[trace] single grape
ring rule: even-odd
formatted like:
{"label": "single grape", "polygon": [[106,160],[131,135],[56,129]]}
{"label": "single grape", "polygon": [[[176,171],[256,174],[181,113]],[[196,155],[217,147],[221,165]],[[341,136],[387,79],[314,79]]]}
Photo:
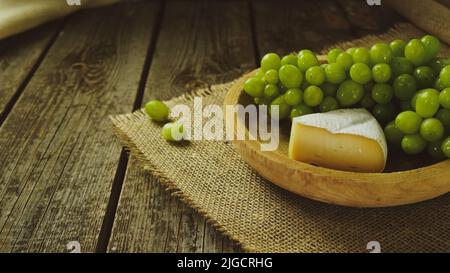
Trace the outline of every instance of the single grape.
{"label": "single grape", "polygon": [[269,105],[270,103],[270,101],[264,98],[262,98],[254,97],[253,100],[255,105]]}
{"label": "single grape", "polygon": [[390,102],[391,103],[381,104],[377,104],[373,107],[372,112],[374,116],[379,122],[384,124],[394,119],[396,115],[396,108],[394,104]]}
{"label": "single grape", "polygon": [[439,99],[440,105],[444,108],[448,110],[450,110],[450,88],[445,88],[447,89],[442,90],[439,95]]}
{"label": "single grape", "polygon": [[410,111],[404,111],[397,115],[395,122],[396,127],[403,133],[406,134],[414,134],[418,132],[420,128],[420,126],[422,122],[422,118],[416,112]]}
{"label": "single grape", "polygon": [[169,113],[170,111],[169,107],[162,102],[158,100],[152,100],[145,104],[145,111],[150,118],[154,120],[159,122],[163,122],[168,120]]}
{"label": "single grape", "polygon": [[319,108],[322,113],[331,111],[339,109],[339,105],[337,100],[333,97],[325,97],[322,102],[319,106]]}
{"label": "single grape", "polygon": [[413,64],[405,58],[403,57],[396,57],[394,58],[393,58],[391,63],[392,77],[395,78],[403,74],[412,74],[414,69]]}
{"label": "single grape", "polygon": [[[280,96],[273,100],[270,105],[269,110],[270,115],[274,118],[278,118],[279,120],[283,120],[289,116],[291,110],[291,106],[286,103],[284,99],[284,95],[280,95]],[[277,109],[278,111],[278,116],[275,114]]]}
{"label": "single grape", "polygon": [[401,131],[401,130],[396,127],[395,122],[396,121],[391,121],[385,128],[384,130],[385,136],[387,140],[390,144],[399,145],[400,145],[404,135]]}
{"label": "single grape", "polygon": [[280,91],[277,85],[271,84],[267,84],[264,89],[263,96],[263,98],[270,101],[276,98],[280,95]]}
{"label": "single grape", "polygon": [[413,75],[419,88],[428,88],[433,86],[435,81],[436,76],[433,69],[431,67],[425,66],[421,66],[414,69]]}
{"label": "single grape", "polygon": [[353,64],[353,56],[346,52],[342,52],[344,53],[339,54],[336,60],[336,63],[340,65],[341,65],[342,68],[347,71],[350,69]]}
{"label": "single grape", "polygon": [[264,55],[261,61],[261,69],[265,72],[272,69],[278,70],[279,69],[281,65],[281,61],[279,56],[275,53],[266,53],[268,54]]}
{"label": "single grape", "polygon": [[244,91],[249,95],[253,97],[262,97],[263,95],[264,90],[265,86],[265,82],[262,80],[258,78],[254,77],[247,79],[244,85]]}
{"label": "single grape", "polygon": [[434,141],[436,142],[429,143],[428,146],[427,151],[429,155],[433,158],[437,160],[442,160],[446,158],[446,157],[441,148],[442,144],[442,141]]}
{"label": "single grape", "polygon": [[261,69],[259,69],[257,73],[254,77],[256,77],[256,78],[264,80],[265,72]]}
{"label": "single grape", "polygon": [[361,105],[363,108],[370,109],[376,104],[372,97],[371,93],[366,93],[361,101]]}
{"label": "single grape", "polygon": [[299,50],[298,55],[311,54],[315,55],[316,54],[312,51],[308,49],[304,49],[300,51]]}
{"label": "single grape", "polygon": [[319,62],[315,54],[310,52],[304,52],[303,54],[299,53],[297,57],[298,57],[298,63],[297,61],[298,67],[302,73],[306,72],[307,69],[313,66],[318,66],[319,64]]}
{"label": "single grape", "polygon": [[284,56],[281,60],[281,66],[283,66],[289,64],[296,66],[299,64],[297,64],[298,62],[297,55],[291,54]]}
{"label": "single grape", "polygon": [[425,47],[421,41],[417,39],[413,39],[406,45],[405,50],[405,57],[412,63],[416,66],[420,66],[424,64],[426,61],[427,55]]}
{"label": "single grape", "polygon": [[441,149],[444,154],[447,158],[450,158],[450,137],[447,138],[442,142]]}
{"label": "single grape", "polygon": [[327,57],[329,65],[330,64],[335,63],[338,56],[340,54],[344,51],[343,50],[336,48],[334,49],[333,49],[329,51]]}
{"label": "single grape", "polygon": [[437,96],[439,96],[439,91],[438,91],[434,89],[428,88],[430,89],[424,89],[420,90],[415,94],[411,100],[411,105],[413,108],[414,110],[416,107],[416,101],[419,95],[426,93],[433,93]]}
{"label": "single grape", "polygon": [[350,47],[352,48],[348,48],[345,52],[351,55],[353,55],[356,50],[356,48],[354,47]]}
{"label": "single grape", "polygon": [[296,66],[287,64],[281,67],[279,71],[279,79],[283,86],[284,86],[289,89],[292,88],[297,88],[301,86],[303,79],[303,75],[300,70]]}
{"label": "single grape", "polygon": [[419,154],[423,151],[424,151],[427,145],[427,142],[418,134],[410,134],[412,135],[407,135],[403,137],[401,144],[401,146],[403,150],[406,154],[413,155]]}
{"label": "single grape", "polygon": [[357,63],[353,64],[350,70],[350,76],[352,80],[360,84],[366,84],[372,80],[372,72],[368,65],[367,65],[363,63]]}
{"label": "single grape", "polygon": [[352,54],[353,59],[354,63],[361,63],[365,64],[369,66],[371,64],[370,59],[370,53],[368,49],[363,47],[358,47],[360,48],[356,48]]}
{"label": "single grape", "polygon": [[392,51],[389,45],[388,45],[384,43],[377,43],[371,47],[370,52],[371,64],[373,65],[383,63],[388,64],[391,62],[392,56]]}
{"label": "single grape", "polygon": [[321,102],[322,104],[323,98],[324,96],[322,91],[319,87],[315,86],[309,86],[309,87],[305,89],[304,94],[304,99],[303,97],[304,102],[307,106],[314,107],[320,105]]}
{"label": "single grape", "polygon": [[393,56],[396,57],[403,57],[404,55],[404,51],[406,46],[406,42],[403,40],[398,39],[393,41],[389,45],[392,51]]}
{"label": "single grape", "polygon": [[425,35],[421,40],[422,43],[425,49],[426,55],[425,62],[428,62],[435,58],[439,52],[441,47],[440,41],[435,37],[430,35]]}
{"label": "single grape", "polygon": [[450,110],[445,109],[441,109],[436,113],[435,117],[439,120],[440,120],[444,127],[450,127]]}
{"label": "single grape", "polygon": [[434,88],[435,89],[439,91],[443,91],[441,90],[445,89],[445,87],[442,83],[440,79],[441,78],[437,78],[433,86]]}
{"label": "single grape", "polygon": [[429,64],[429,66],[433,69],[437,76],[439,74],[443,68],[450,65],[450,59],[448,58],[434,58]]}
{"label": "single grape", "polygon": [[338,87],[337,85],[328,82],[324,82],[320,87],[324,94],[324,96],[326,96],[335,97]]}
{"label": "single grape", "polygon": [[417,87],[414,77],[408,74],[404,74],[399,76],[394,80],[393,89],[394,87],[394,93],[397,98],[404,101],[405,100],[410,100],[414,95],[416,93]]}
{"label": "single grape", "polygon": [[300,104],[302,101],[303,93],[300,89],[296,88],[292,88],[292,89],[287,90],[285,94],[284,95],[284,99],[287,104],[292,106]]}
{"label": "single grape", "polygon": [[305,77],[309,84],[318,86],[323,84],[325,80],[325,69],[319,66],[314,66],[309,68],[308,68],[306,72]]}
{"label": "single grape", "polygon": [[166,123],[163,127],[161,133],[162,137],[167,141],[179,141],[183,140],[184,136],[184,129],[182,124],[174,122],[175,123]]}
{"label": "single grape", "polygon": [[274,69],[271,69],[266,72],[264,76],[265,81],[270,84],[277,84],[279,82],[278,71]]}
{"label": "single grape", "polygon": [[392,73],[391,68],[388,64],[381,63],[373,66],[372,71],[372,76],[374,81],[378,83],[385,83],[389,81],[391,77]]}
{"label": "single grape", "polygon": [[339,101],[340,105],[346,107],[354,105],[361,101],[365,93],[364,88],[362,85],[351,80],[345,80],[340,86],[337,92],[336,96],[338,101]]}
{"label": "single grape", "polygon": [[292,119],[296,117],[311,114],[314,112],[312,108],[306,105],[302,104],[295,106],[291,111],[290,115],[291,119]]}
{"label": "single grape", "polygon": [[441,70],[440,75],[439,77],[442,84],[445,88],[449,88],[450,86],[450,65],[445,67]]}
{"label": "single grape", "polygon": [[380,104],[384,104],[389,102],[392,100],[394,93],[393,89],[390,85],[386,84],[375,84],[372,89],[372,97],[374,101]]}
{"label": "single grape", "polygon": [[346,79],[346,73],[344,69],[340,65],[336,63],[332,63],[325,67],[325,69],[326,81],[333,84],[338,84],[342,82]]}
{"label": "single grape", "polygon": [[426,89],[427,91],[420,94],[416,97],[415,103],[412,103],[412,105],[416,111],[417,114],[424,118],[432,117],[436,114],[439,109],[439,97],[436,93],[432,91],[432,90],[436,91],[434,89],[428,90],[430,89]]}
{"label": "single grape", "polygon": [[427,118],[421,123],[420,130],[420,135],[426,140],[430,142],[433,142],[441,139],[444,135],[444,127],[442,123],[438,119],[434,118]]}

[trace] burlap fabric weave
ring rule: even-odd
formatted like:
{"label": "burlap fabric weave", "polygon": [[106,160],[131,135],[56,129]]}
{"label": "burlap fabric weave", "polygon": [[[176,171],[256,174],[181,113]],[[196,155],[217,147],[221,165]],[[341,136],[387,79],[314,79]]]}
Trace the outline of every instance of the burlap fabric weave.
{"label": "burlap fabric weave", "polygon": [[[231,143],[214,141],[194,141],[182,144],[169,144],[160,137],[161,126],[151,121],[142,110],[134,113],[112,117],[115,131],[124,145],[136,156],[144,167],[150,171],[177,196],[205,216],[214,227],[239,243],[245,251],[256,252],[367,252],[366,246],[369,241],[379,241],[383,252],[416,252],[435,251],[450,252],[450,194],[429,201],[407,206],[377,209],[361,209],[342,207],[321,203],[297,196],[275,186],[260,176],[240,158]],[[405,38],[419,37],[424,34],[410,24],[401,24],[382,36],[371,36],[343,44],[342,47],[359,46],[367,46],[379,41],[389,41],[395,38]],[[224,96],[233,83],[227,83],[200,90],[190,95],[202,95],[204,104],[222,104]],[[192,105],[192,96],[184,96],[166,102],[171,105],[182,103]]]}

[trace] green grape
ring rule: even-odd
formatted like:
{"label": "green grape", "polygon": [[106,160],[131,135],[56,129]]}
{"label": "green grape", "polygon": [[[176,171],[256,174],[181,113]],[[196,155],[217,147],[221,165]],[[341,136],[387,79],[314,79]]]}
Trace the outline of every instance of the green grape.
{"label": "green grape", "polygon": [[372,79],[372,72],[368,65],[367,65],[363,63],[356,63],[351,67],[350,72],[350,76],[352,80],[360,84],[365,84],[369,83]]}
{"label": "green grape", "polygon": [[407,111],[409,110],[414,111],[413,107],[411,105],[411,101],[409,100],[404,100],[406,101],[401,101],[399,102],[400,108],[403,111]]}
{"label": "green grape", "polygon": [[285,94],[284,95],[284,99],[287,104],[292,106],[300,104],[302,101],[303,93],[300,89],[296,88],[292,88],[292,89],[287,90]]}
{"label": "green grape", "polygon": [[418,134],[414,134],[410,135],[407,135],[403,137],[401,144],[401,146],[403,150],[406,154],[413,155],[419,154],[423,151],[424,151],[427,145],[427,142]]}
{"label": "green grape", "polygon": [[293,54],[291,54],[284,56],[281,60],[281,66],[283,66],[289,64],[296,66],[297,66],[298,61],[297,56]]}
{"label": "green grape", "polygon": [[439,95],[439,99],[440,105],[444,108],[448,110],[450,110],[450,88],[445,88],[447,89],[442,90]]}
{"label": "green grape", "polygon": [[338,84],[342,82],[346,79],[346,73],[344,69],[340,65],[336,63],[332,63],[325,67],[325,69],[326,81],[333,84]]}
{"label": "green grape", "polygon": [[445,87],[442,83],[440,79],[441,78],[437,78],[434,84],[434,89],[438,90],[439,91],[443,91],[441,90],[445,89]]}
{"label": "green grape", "polygon": [[383,63],[387,64],[391,62],[392,56],[392,51],[389,45],[388,45],[384,43],[378,43],[374,45],[373,45],[370,50],[370,54],[371,64],[373,65]]}
{"label": "green grape", "polygon": [[319,108],[322,113],[331,111],[339,109],[339,105],[337,100],[333,97],[325,97],[322,102],[319,106]]}
{"label": "green grape", "polygon": [[441,47],[440,41],[435,37],[430,35],[425,35],[421,40],[422,43],[425,49],[426,55],[425,62],[428,62],[435,58],[439,52]]}
{"label": "green grape", "polygon": [[406,42],[403,40],[398,39],[396,40],[395,40],[390,43],[390,47],[392,51],[393,56],[396,57],[403,57],[404,55],[404,51],[406,46]]}
{"label": "green grape", "polygon": [[184,136],[184,132],[183,125],[179,123],[166,123],[163,127],[161,133],[162,137],[167,141],[179,141],[183,140]]}
{"label": "green grape", "polygon": [[362,85],[351,80],[345,80],[340,86],[337,92],[336,96],[338,101],[339,101],[340,105],[346,107],[354,105],[361,101],[365,93],[364,88]]}
{"label": "green grape", "polygon": [[402,133],[407,134],[414,134],[418,132],[420,128],[420,126],[422,122],[422,118],[416,113],[412,111],[404,111],[397,115],[395,119],[395,124],[396,126]]}
{"label": "green grape", "polygon": [[300,51],[299,50],[298,55],[310,54],[314,55],[316,54],[312,51],[308,49],[304,49]]}
{"label": "green grape", "polygon": [[449,88],[450,86],[450,65],[445,67],[441,70],[440,75],[439,77],[442,84],[445,88]]}
{"label": "green grape", "polygon": [[405,57],[412,63],[416,66],[420,66],[424,64],[426,61],[427,55],[425,47],[421,41],[417,39],[413,39],[406,45],[405,50]]}
{"label": "green grape", "polygon": [[254,97],[256,98],[252,98],[254,99],[254,103],[257,105],[270,105],[271,102],[272,101],[263,97],[263,98]]}
{"label": "green grape", "polygon": [[280,68],[279,73],[279,79],[283,86],[284,86],[289,89],[292,88],[296,88],[300,87],[303,81],[303,75],[300,70],[296,66],[292,65],[285,65]]}
{"label": "green grape", "polygon": [[448,58],[434,58],[429,64],[429,65],[434,71],[437,75],[440,73],[443,68],[450,65],[450,59]]}
{"label": "green grape", "polygon": [[168,119],[169,114],[170,110],[168,106],[167,106],[162,102],[158,100],[152,100],[145,104],[145,111],[150,118],[156,121],[161,122],[167,121]]}
{"label": "green grape", "polygon": [[326,96],[335,97],[338,87],[337,85],[329,83],[330,82],[324,82],[320,87],[324,94],[324,96]]}
{"label": "green grape", "polygon": [[299,53],[298,56],[298,67],[300,70],[300,71],[304,73],[309,68],[313,66],[319,66],[319,62],[315,54],[310,52],[305,52],[303,53]]}
{"label": "green grape", "polygon": [[435,81],[436,76],[432,68],[427,66],[421,66],[414,69],[413,75],[419,88],[425,88],[432,87]]}
{"label": "green grape", "polygon": [[311,114],[314,112],[312,108],[306,105],[302,104],[296,106],[291,110],[290,115],[291,119],[293,119],[296,117]]}
{"label": "green grape", "polygon": [[378,83],[385,83],[389,81],[391,77],[392,73],[391,68],[388,64],[381,63],[373,66],[372,71],[372,76],[374,81]]}
{"label": "green grape", "polygon": [[351,55],[353,55],[356,50],[356,48],[352,47],[353,48],[348,48],[345,52]]}
{"label": "green grape", "polygon": [[435,118],[427,118],[421,123],[420,130],[420,135],[426,140],[430,142],[433,142],[441,139],[444,135],[444,127],[440,120],[439,120]]}
{"label": "green grape", "polygon": [[442,142],[441,149],[444,154],[447,158],[450,158],[450,137],[447,138]]}
{"label": "green grape", "polygon": [[271,84],[267,84],[264,89],[263,96],[264,99],[268,100],[272,100],[279,96],[280,95],[280,91],[277,85]]}
{"label": "green grape", "polygon": [[342,52],[344,53],[339,54],[336,60],[337,65],[338,64],[347,71],[350,69],[353,64],[353,56],[346,52]]}
{"label": "green grape", "polygon": [[271,69],[266,72],[264,76],[265,81],[270,84],[277,84],[279,80],[278,73],[278,71],[274,69]]}
{"label": "green grape", "polygon": [[262,69],[259,69],[257,73],[254,77],[260,79],[264,79],[265,73]]}
{"label": "green grape", "polygon": [[315,86],[309,86],[309,87],[305,89],[303,98],[304,102],[307,106],[314,107],[320,105],[320,103],[322,103],[324,96],[322,91],[319,87]]}
{"label": "green grape", "polygon": [[305,77],[309,84],[318,86],[324,83],[325,79],[325,69],[319,66],[314,66],[309,68],[308,68],[306,72]]}
{"label": "green grape", "polygon": [[396,114],[396,108],[394,104],[392,103],[388,103],[384,104],[377,104],[373,107],[372,112],[372,113],[377,120],[381,123],[385,123],[390,121],[394,119]]}
{"label": "green grape", "polygon": [[261,69],[265,72],[272,69],[278,70],[279,69],[281,65],[281,61],[279,56],[275,53],[269,53],[265,55],[264,55],[261,61]]}
{"label": "green grape", "polygon": [[[291,106],[286,103],[284,99],[284,95],[280,95],[280,96],[273,100],[270,105],[269,110],[269,112],[273,118],[277,118],[280,120],[282,120],[288,117],[290,113],[291,109]],[[275,112],[277,108],[278,110],[278,117],[274,114],[274,110]]]}
{"label": "green grape", "polygon": [[446,158],[446,157],[441,148],[442,144],[442,141],[434,141],[436,142],[429,143],[428,146],[427,151],[429,155],[433,158],[437,160],[442,160]]}
{"label": "green grape", "polygon": [[390,85],[386,84],[375,84],[372,89],[372,97],[374,101],[380,104],[384,104],[389,102],[392,100],[394,93],[393,89]]}
{"label": "green grape", "polygon": [[401,130],[396,127],[395,122],[396,121],[391,121],[385,128],[384,130],[385,136],[387,140],[390,144],[400,145],[404,135],[401,131]]}
{"label": "green grape", "polygon": [[412,105],[416,111],[417,114],[424,118],[432,117],[436,114],[439,109],[439,97],[436,93],[434,89],[424,89],[427,91],[420,93],[422,94],[418,94],[415,100],[416,101],[412,103]]}
{"label": "green grape", "polygon": [[403,74],[412,74],[414,69],[413,64],[405,58],[403,57],[395,57],[394,59],[393,57],[391,64],[392,76],[395,78]]}
{"label": "green grape", "polygon": [[370,109],[375,105],[375,101],[372,98],[372,97],[371,93],[366,93],[361,101],[361,105],[363,108]]}
{"label": "green grape", "polygon": [[416,83],[414,77],[408,74],[404,74],[399,76],[394,80],[393,89],[394,87],[394,93],[397,98],[401,100],[409,100],[413,97],[416,92],[417,88]]}
{"label": "green grape", "polygon": [[336,48],[334,49],[333,49],[328,52],[327,59],[329,64],[335,63],[338,56],[340,54],[344,51],[343,50]]}
{"label": "green grape", "polygon": [[253,97],[262,97],[264,92],[265,84],[265,82],[259,78],[253,77],[247,80],[244,85],[244,91],[249,95]]}
{"label": "green grape", "polygon": [[439,91],[438,91],[434,89],[424,89],[419,91],[413,96],[413,98],[411,100],[411,105],[413,108],[414,110],[416,107],[416,101],[418,96],[424,93],[433,93],[437,96],[439,96]]}
{"label": "green grape", "polygon": [[371,64],[370,59],[370,53],[368,49],[363,47],[359,47],[361,48],[356,48],[352,55],[354,63],[361,63],[365,64],[369,66]]}
{"label": "green grape", "polygon": [[436,114],[436,118],[441,121],[441,122],[444,126],[445,127],[450,127],[450,110],[444,109],[440,109]]}

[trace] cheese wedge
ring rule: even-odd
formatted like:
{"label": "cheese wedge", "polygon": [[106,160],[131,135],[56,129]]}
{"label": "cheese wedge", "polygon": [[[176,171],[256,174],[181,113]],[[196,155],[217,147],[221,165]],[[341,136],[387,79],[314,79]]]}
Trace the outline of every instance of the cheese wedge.
{"label": "cheese wedge", "polygon": [[382,172],[386,164],[388,150],[383,130],[375,118],[366,109],[343,109],[324,113],[320,113],[307,115],[294,118],[292,125],[289,146],[289,158],[307,163],[329,168],[346,171],[363,172]]}

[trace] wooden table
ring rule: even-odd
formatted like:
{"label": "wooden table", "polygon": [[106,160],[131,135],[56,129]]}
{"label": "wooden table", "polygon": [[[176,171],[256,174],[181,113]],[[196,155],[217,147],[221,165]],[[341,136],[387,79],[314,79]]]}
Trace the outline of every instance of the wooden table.
{"label": "wooden table", "polygon": [[228,81],[255,67],[262,54],[271,51],[286,53],[304,48],[318,50],[329,44],[387,30],[391,25],[404,20],[386,7],[369,6],[363,0],[347,1],[222,1],[151,1],[129,2],[101,9],[84,11],[0,42],[0,252],[66,252],[69,241],[79,241],[82,252],[235,252],[240,250],[236,244],[222,236],[207,224],[203,217],[171,196],[151,174],[140,169],[135,159],[127,155],[113,134],[108,116],[130,112],[140,107],[151,98],[167,99],[205,85]]}

